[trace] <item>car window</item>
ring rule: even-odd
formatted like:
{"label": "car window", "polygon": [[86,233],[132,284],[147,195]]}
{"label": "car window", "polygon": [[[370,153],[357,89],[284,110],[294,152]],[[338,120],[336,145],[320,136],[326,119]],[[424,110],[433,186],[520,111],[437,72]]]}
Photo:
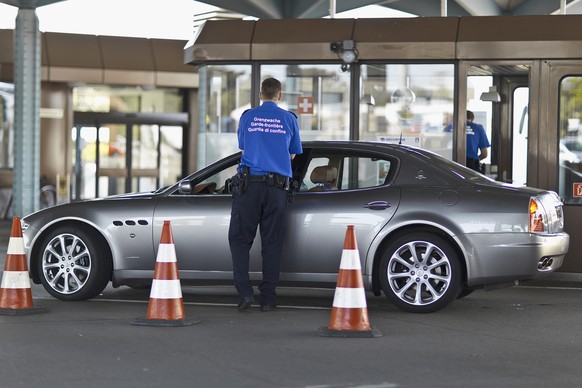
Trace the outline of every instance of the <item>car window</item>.
{"label": "car window", "polygon": [[341,190],[366,188],[383,185],[385,183],[390,167],[390,162],[387,160],[375,158],[363,157],[346,157],[344,160],[344,166],[341,182]]}
{"label": "car window", "polygon": [[231,190],[229,186],[230,180],[237,172],[236,170],[239,164],[234,164],[212,175],[201,181],[193,181],[193,194],[231,194]]}
{"label": "car window", "polygon": [[385,184],[388,175],[392,164],[388,159],[382,157],[378,157],[362,154],[347,154],[329,153],[331,154],[314,155],[311,159],[307,167],[306,173],[301,186],[300,191],[305,192],[315,192],[345,190],[359,189],[379,186]]}
{"label": "car window", "polygon": [[[171,195],[206,195],[210,194],[215,195],[217,194],[232,195],[232,188],[230,185],[231,178],[236,174],[238,165],[239,159],[233,159],[233,160],[216,168],[210,167],[205,174],[202,170],[200,175],[197,173],[183,179],[178,185],[173,188]],[[190,185],[190,189],[182,190],[180,187],[182,183],[186,183]]]}
{"label": "car window", "polygon": [[[325,157],[318,157],[311,159],[307,169],[307,172],[301,186],[300,191],[323,191],[324,187],[331,191],[332,181],[326,183],[324,177],[318,178],[319,174],[324,174],[323,169],[330,165],[330,158],[323,156]],[[337,189],[337,184],[334,188]],[[337,169],[336,174],[337,176]]]}

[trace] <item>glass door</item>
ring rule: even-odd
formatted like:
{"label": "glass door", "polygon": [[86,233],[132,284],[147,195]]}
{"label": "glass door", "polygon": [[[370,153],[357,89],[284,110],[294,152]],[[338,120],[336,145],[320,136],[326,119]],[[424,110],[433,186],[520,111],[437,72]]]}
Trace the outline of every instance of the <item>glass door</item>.
{"label": "glass door", "polygon": [[[582,272],[582,263],[577,256],[582,248],[581,232],[582,228],[582,128],[581,124],[582,114],[582,65],[575,61],[557,61],[544,61],[542,71],[542,84],[545,88],[540,91],[540,105],[547,109],[540,110],[539,118],[540,126],[539,140],[535,147],[537,159],[536,163],[539,186],[548,188],[557,191],[564,203],[565,230],[570,236],[569,252],[564,261],[563,267],[559,270],[566,272]],[[533,116],[536,112],[532,109],[529,116]]]}
{"label": "glass door", "polygon": [[558,159],[559,167],[558,180],[559,184],[558,191],[565,203],[572,205],[582,205],[582,129],[581,122],[582,114],[580,113],[582,105],[582,69],[580,69],[580,74],[568,74],[560,80],[560,90],[559,95],[560,101],[558,115]]}
{"label": "glass door", "polygon": [[98,129],[98,133],[95,157],[97,161],[96,166],[96,184],[95,197],[103,197],[128,192],[126,182],[126,178],[129,174],[131,167],[131,155],[128,153],[127,144],[131,144],[131,139],[128,138],[128,131],[129,125],[119,124],[102,124]]}
{"label": "glass door", "polygon": [[[582,112],[582,65],[565,61],[548,61],[545,65],[549,68],[543,75],[548,75],[548,88],[540,93],[542,105],[547,106],[547,115],[540,115],[540,130],[539,141],[537,145],[537,154],[541,156],[548,155],[544,158],[539,158],[537,175],[541,186],[556,190],[566,205],[565,209],[566,213],[582,204],[582,129],[581,124]],[[574,218],[566,214],[566,220],[574,220]],[[576,210],[576,219],[580,217],[579,210]],[[542,177],[547,179],[547,183],[543,181]]]}
{"label": "glass door", "polygon": [[127,165],[128,186],[125,192],[139,192],[156,190],[160,187],[172,184],[182,177],[182,156],[183,138],[182,134],[183,128],[179,126],[149,125],[133,125],[127,128],[132,145],[130,156],[126,161]]}
{"label": "glass door", "polygon": [[[468,110],[473,113],[474,121],[484,127],[490,146],[487,150],[487,156],[481,160],[482,172],[493,179],[520,186],[533,183],[527,179],[532,168],[529,148],[532,144],[530,122],[537,119],[529,114],[530,101],[532,97],[530,79],[536,76],[538,68],[531,62],[500,61],[479,63],[465,62],[459,65],[459,104],[457,110],[457,121],[464,124],[460,127],[464,131],[455,133],[457,142],[456,151],[458,160],[465,160],[467,153],[466,147],[472,134],[470,130],[465,130]],[[537,126],[533,126],[535,136]]]}
{"label": "glass door", "polygon": [[97,196],[96,182],[97,158],[97,127],[85,127],[80,125],[73,128],[71,135],[74,146],[73,149],[73,165],[72,196],[72,200],[79,200],[93,198]]}
{"label": "glass door", "polygon": [[95,126],[86,126],[79,122],[72,131],[72,138],[74,146],[73,157],[74,175],[72,200],[79,200],[103,197],[132,192],[154,191],[160,187],[171,184],[184,175],[182,157],[184,126],[168,124],[135,122],[116,123],[95,121]]}

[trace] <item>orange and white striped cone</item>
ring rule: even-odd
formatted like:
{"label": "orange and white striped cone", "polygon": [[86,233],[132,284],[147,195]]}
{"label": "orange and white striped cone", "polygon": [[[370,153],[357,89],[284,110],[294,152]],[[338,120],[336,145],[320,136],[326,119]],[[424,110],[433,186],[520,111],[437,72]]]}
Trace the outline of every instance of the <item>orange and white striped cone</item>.
{"label": "orange and white striped cone", "polygon": [[0,286],[0,315],[26,315],[48,311],[43,307],[34,307],[31,286],[22,234],[21,223],[19,217],[14,217],[7,251],[7,256]]}
{"label": "orange and white striped cone", "polygon": [[145,318],[136,319],[131,323],[136,325],[159,326],[186,326],[201,322],[199,321],[186,320],[185,315],[178,270],[175,248],[171,230],[170,221],[164,221],[155,267],[154,276],[151,288],[147,314]]}
{"label": "orange and white striped cone", "polygon": [[318,332],[319,336],[336,337],[379,337],[383,335],[378,330],[371,328],[368,318],[366,298],[363,283],[359,254],[353,225],[349,225],[347,228],[342,255],[329,326],[320,328]]}

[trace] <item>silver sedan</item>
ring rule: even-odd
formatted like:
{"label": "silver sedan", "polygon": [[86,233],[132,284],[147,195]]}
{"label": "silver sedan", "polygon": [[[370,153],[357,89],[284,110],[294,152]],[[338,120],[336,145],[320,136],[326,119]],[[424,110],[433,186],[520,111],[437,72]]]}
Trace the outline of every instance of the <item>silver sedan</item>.
{"label": "silver sedan", "polygon": [[[403,310],[422,313],[435,311],[479,288],[495,288],[542,276],[560,268],[569,246],[569,235],[563,231],[564,220],[560,198],[552,191],[502,184],[428,151],[412,147],[376,142],[304,142],[304,152],[293,160],[293,187],[289,194],[285,244],[281,270],[281,284],[297,286],[318,286],[335,287],[347,225],[354,225],[365,287],[377,295],[384,293],[390,301]],[[143,287],[151,284],[163,222],[170,221],[182,284],[232,284],[232,265],[227,236],[231,206],[231,179],[240,160],[240,154],[233,154],[171,185],[154,192],[129,194],[62,205],[42,210],[22,218],[24,240],[33,281],[42,284],[51,295],[62,300],[82,300],[97,296],[111,280],[113,286]],[[260,241],[256,241],[251,252],[251,279],[261,279]]]}

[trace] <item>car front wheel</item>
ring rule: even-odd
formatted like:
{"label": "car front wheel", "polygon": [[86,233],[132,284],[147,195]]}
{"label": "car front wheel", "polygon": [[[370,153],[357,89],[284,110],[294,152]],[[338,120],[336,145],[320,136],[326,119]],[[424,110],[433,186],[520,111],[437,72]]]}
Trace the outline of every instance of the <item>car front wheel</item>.
{"label": "car front wheel", "polygon": [[100,237],[86,228],[65,226],[57,228],[44,237],[39,251],[40,253],[36,262],[38,273],[43,286],[55,298],[68,301],[89,299],[99,294],[109,282],[111,275],[112,262],[104,243]]}
{"label": "car front wheel", "polygon": [[425,232],[414,232],[409,234],[401,235],[392,242],[386,250],[380,264],[380,279],[384,293],[396,306],[405,311],[419,313],[427,313],[439,310],[457,298],[461,288],[461,272],[457,253],[446,240],[434,234]]}

